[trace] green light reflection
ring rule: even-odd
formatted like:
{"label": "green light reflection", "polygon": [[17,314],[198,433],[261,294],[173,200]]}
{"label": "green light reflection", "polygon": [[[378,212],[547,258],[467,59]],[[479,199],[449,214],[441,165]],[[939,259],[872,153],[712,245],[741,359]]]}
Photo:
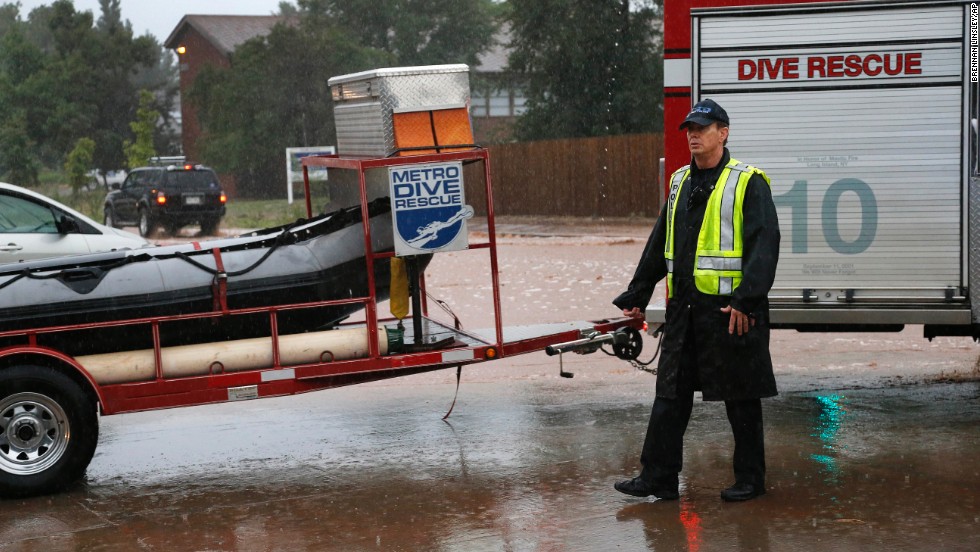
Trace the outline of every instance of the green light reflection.
{"label": "green light reflection", "polygon": [[843,425],[846,414],[845,406],[846,398],[838,394],[829,394],[814,396],[819,408],[812,431],[810,436],[818,438],[822,453],[811,454],[810,458],[820,465],[822,471],[827,477],[828,482],[837,482],[841,470],[838,463],[837,455],[839,451],[838,437]]}

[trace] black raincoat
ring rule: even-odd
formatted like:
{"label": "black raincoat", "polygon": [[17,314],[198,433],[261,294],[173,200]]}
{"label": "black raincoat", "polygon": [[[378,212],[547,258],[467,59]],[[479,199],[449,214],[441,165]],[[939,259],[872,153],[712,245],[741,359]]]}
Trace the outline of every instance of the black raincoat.
{"label": "black raincoat", "polygon": [[[682,187],[675,214],[675,267],[673,297],[668,300],[662,347],[659,360],[656,394],[665,398],[677,398],[679,377],[692,378],[696,389],[701,389],[704,400],[742,400],[769,397],[777,394],[769,348],[770,333],[767,295],[773,283],[778,259],[780,236],[776,211],[769,186],[761,176],[753,175],[748,182],[743,205],[743,279],[731,297],[700,293],[695,287],[693,273],[697,240],[709,196],[730,156],[726,147],[721,163],[713,169],[698,170],[692,161],[692,172]],[[612,302],[621,309],[646,308],[657,283],[667,276],[665,256],[666,226],[665,205],[647,243],[628,289]],[[755,322],[743,336],[728,333],[730,315],[719,310],[729,305],[751,316]]]}

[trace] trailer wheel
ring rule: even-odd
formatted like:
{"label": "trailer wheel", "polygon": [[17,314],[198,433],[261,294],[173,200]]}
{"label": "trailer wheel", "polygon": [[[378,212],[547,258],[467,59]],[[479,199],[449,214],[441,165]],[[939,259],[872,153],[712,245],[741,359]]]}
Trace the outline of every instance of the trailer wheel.
{"label": "trailer wheel", "polygon": [[98,423],[95,404],[79,385],[66,375],[48,367],[29,365],[22,365],[0,370],[0,497],[20,497],[45,494],[60,490],[81,478],[94,454],[98,438]]}

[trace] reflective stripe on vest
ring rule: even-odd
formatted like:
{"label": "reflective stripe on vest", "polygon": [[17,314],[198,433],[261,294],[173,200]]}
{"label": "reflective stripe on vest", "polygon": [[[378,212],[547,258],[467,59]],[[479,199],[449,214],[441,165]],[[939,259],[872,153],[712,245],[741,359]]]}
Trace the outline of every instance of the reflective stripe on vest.
{"label": "reflective stripe on vest", "polygon": [[[714,295],[731,295],[742,280],[743,225],[742,210],[747,183],[753,174],[759,174],[771,186],[770,180],[763,171],[731,159],[721,173],[708,201],[699,234],[693,275],[697,289],[703,293]],[[691,171],[687,165],[674,173],[671,178],[671,194],[668,201],[667,241],[664,249],[668,267],[668,297],[673,297],[674,217],[681,188]]]}
{"label": "reflective stripe on vest", "polygon": [[670,180],[670,192],[667,200],[668,202],[666,214],[667,217],[666,228],[667,233],[665,247],[665,256],[668,272],[667,277],[668,297],[672,296],[673,288],[673,284],[674,232],[674,217],[682,183],[686,180],[690,172],[690,166],[688,165],[681,168],[673,173]]}

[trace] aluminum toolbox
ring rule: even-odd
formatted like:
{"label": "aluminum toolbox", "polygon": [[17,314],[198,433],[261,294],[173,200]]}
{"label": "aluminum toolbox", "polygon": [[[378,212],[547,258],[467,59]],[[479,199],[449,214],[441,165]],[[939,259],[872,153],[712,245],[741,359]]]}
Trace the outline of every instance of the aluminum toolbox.
{"label": "aluminum toolbox", "polygon": [[393,116],[397,113],[457,109],[468,109],[470,97],[468,65],[463,64],[386,68],[333,77],[328,81],[333,97],[338,153],[344,156],[390,156],[397,150]]}

